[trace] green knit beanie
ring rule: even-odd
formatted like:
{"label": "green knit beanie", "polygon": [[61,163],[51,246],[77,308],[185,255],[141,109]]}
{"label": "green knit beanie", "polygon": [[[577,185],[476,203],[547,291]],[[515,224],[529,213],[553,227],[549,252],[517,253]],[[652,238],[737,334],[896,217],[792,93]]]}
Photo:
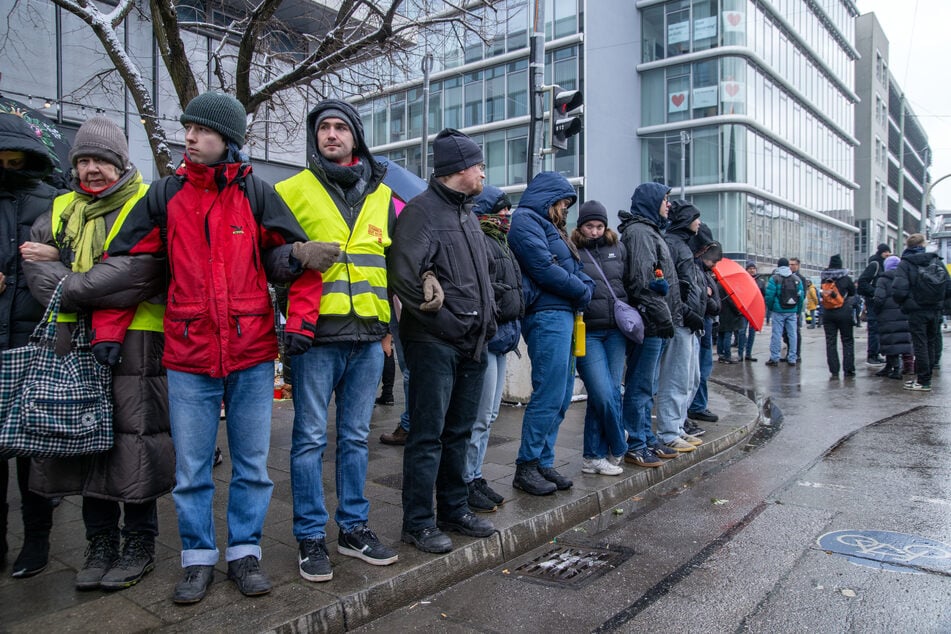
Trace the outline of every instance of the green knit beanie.
{"label": "green knit beanie", "polygon": [[182,124],[194,123],[216,131],[224,137],[226,141],[233,141],[240,147],[244,145],[247,125],[247,117],[245,109],[238,100],[229,95],[216,92],[207,92],[198,96],[189,102],[180,118]]}

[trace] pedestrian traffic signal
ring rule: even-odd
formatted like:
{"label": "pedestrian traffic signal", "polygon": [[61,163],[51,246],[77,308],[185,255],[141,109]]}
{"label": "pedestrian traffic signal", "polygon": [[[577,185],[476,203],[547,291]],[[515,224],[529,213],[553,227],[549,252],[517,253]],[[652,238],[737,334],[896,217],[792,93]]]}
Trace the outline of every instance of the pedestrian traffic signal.
{"label": "pedestrian traffic signal", "polygon": [[551,139],[550,147],[554,150],[567,150],[567,138],[577,134],[582,130],[581,112],[577,112],[583,105],[583,96],[580,90],[565,90],[555,84],[551,90],[551,117],[550,121]]}

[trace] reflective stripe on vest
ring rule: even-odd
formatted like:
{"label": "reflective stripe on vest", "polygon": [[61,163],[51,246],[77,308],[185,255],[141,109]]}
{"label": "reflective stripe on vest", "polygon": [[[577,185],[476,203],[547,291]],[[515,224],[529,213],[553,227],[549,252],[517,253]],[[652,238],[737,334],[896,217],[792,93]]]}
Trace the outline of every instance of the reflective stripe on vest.
{"label": "reflective stripe on vest", "polygon": [[[163,332],[163,323],[165,308],[163,304],[155,304],[147,302],[141,302],[138,307],[129,329],[158,332]],[[104,249],[108,249],[112,239],[116,236],[122,224],[137,201],[145,195],[149,186],[141,183],[138,192],[124,204],[110,230],[104,244]],[[61,214],[76,195],[74,191],[54,198],[52,213],[52,233],[55,239],[60,230],[62,222]],[[76,321],[76,313],[60,313],[57,321],[67,323]]]}
{"label": "reflective stripe on vest", "polygon": [[[363,318],[375,318],[384,323],[389,323],[390,308],[387,296],[387,284],[385,250],[392,242],[388,230],[389,211],[392,192],[386,185],[381,184],[365,198],[352,231],[338,210],[335,202],[310,170],[304,170],[293,177],[277,184],[275,189],[297,218],[309,239],[341,243],[341,257],[323,275],[323,286],[319,315],[356,315]],[[320,213],[314,211],[329,209],[333,213]]]}

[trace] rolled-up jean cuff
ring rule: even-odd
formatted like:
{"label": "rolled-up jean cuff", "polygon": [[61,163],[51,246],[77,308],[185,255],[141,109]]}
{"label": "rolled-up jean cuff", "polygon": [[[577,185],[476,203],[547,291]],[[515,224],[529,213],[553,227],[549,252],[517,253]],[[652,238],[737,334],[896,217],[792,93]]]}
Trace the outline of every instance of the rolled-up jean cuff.
{"label": "rolled-up jean cuff", "polygon": [[250,555],[252,555],[259,560],[262,558],[262,552],[260,546],[255,544],[238,544],[238,545],[227,547],[225,555],[225,559],[229,562],[238,560]]}
{"label": "rolled-up jean cuff", "polygon": [[219,551],[216,549],[192,549],[188,550],[183,550],[181,554],[182,568],[194,565],[215,565],[219,559]]}

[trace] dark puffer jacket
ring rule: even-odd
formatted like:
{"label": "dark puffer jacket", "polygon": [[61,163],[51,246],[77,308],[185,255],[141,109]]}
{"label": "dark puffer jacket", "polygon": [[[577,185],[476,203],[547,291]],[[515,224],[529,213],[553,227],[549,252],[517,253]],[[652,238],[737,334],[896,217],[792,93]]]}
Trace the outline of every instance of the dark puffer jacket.
{"label": "dark puffer jacket", "polygon": [[[170,491],[174,484],[174,450],[170,433],[167,398],[167,382],[162,362],[164,338],[162,333],[148,330],[128,330],[121,346],[121,361],[113,370],[113,386],[115,446],[106,453],[67,459],[34,460],[30,480],[31,490],[48,497],[75,494],[124,502],[140,503],[154,499]],[[165,287],[165,260],[150,255],[113,257],[98,263],[85,273],[72,272],[70,261],[25,263],[31,289],[42,302],[48,302],[52,290],[63,276],[69,276],[63,291],[63,307],[86,309],[97,307],[125,308],[153,298],[159,302]],[[51,230],[51,215],[48,211],[33,227],[33,240],[58,247]],[[64,351],[69,347],[70,329],[60,325],[57,335],[57,349]],[[120,206],[105,216],[107,234],[119,216]],[[133,168],[112,188],[103,193],[104,198],[138,172]],[[88,196],[74,183],[76,195]]]}
{"label": "dark puffer jacket", "polygon": [[24,346],[43,313],[43,307],[30,293],[19,252],[19,246],[30,239],[32,225],[39,217],[50,210],[58,191],[42,181],[52,171],[52,163],[42,142],[37,138],[29,124],[15,114],[0,114],[0,151],[21,151],[27,155],[24,169],[13,171],[0,168],[0,268],[6,277],[7,289],[0,296],[0,350]]}
{"label": "dark puffer jacket", "polygon": [[878,275],[875,288],[875,292],[872,302],[878,316],[878,331],[880,339],[880,352],[885,355],[909,354],[913,352],[912,340],[907,317],[893,297],[893,286],[897,270],[888,270]]}
{"label": "dark puffer jacket", "polygon": [[703,329],[703,321],[706,311],[706,280],[696,263],[690,241],[697,235],[688,227],[701,213],[694,205],[678,201],[671,208],[669,216],[669,226],[664,237],[674,261],[680,286],[682,323],[696,333]]}
{"label": "dark puffer jacket", "polygon": [[[483,229],[488,257],[495,264],[492,285],[496,307],[497,332],[490,341],[487,348],[494,354],[506,354],[517,347],[520,336],[520,320],[524,315],[524,300],[522,292],[521,272],[508,244],[506,236],[499,230],[489,232],[483,224]],[[474,200],[473,213],[479,216],[496,213],[503,206],[508,207],[508,199],[502,190],[486,184],[482,193]]]}
{"label": "dark puffer jacket", "polygon": [[933,259],[941,257],[936,253],[926,252],[923,247],[907,248],[902,254],[900,263],[897,268],[892,289],[893,296],[903,312],[907,314],[915,312],[931,312],[938,313],[941,309],[945,298],[938,298],[938,306],[921,306],[915,299],[913,290],[918,281],[919,267],[926,267]]}
{"label": "dark puffer jacket", "polygon": [[[609,245],[603,236],[595,240],[591,240],[583,245],[578,245],[582,261],[596,285],[589,306],[585,309],[583,318],[588,330],[601,330],[617,327],[614,315],[614,296],[623,301],[627,298],[623,280],[625,263],[627,259],[626,247],[619,241]],[[600,266],[614,293],[613,297],[594,262]]]}

